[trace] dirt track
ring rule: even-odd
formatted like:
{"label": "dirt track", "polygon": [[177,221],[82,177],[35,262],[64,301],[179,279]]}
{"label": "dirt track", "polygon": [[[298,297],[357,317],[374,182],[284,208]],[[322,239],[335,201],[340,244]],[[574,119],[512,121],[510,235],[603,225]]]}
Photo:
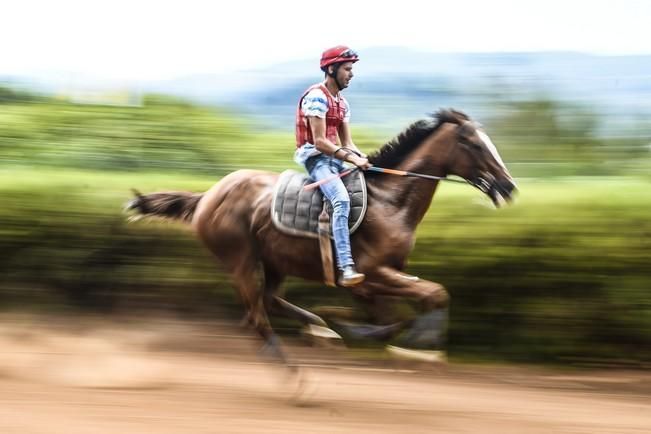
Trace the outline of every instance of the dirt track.
{"label": "dirt track", "polygon": [[14,316],[0,319],[0,433],[231,433],[344,432],[367,433],[389,432],[430,433],[647,433],[651,431],[651,377],[648,373],[612,372],[569,374],[526,368],[451,366],[438,369],[417,370],[412,366],[363,362],[348,355],[292,345],[291,354],[304,365],[300,378],[288,376],[281,367],[261,363],[254,353],[258,342],[241,337],[236,329],[171,321],[130,322],[87,319],[63,322]]}

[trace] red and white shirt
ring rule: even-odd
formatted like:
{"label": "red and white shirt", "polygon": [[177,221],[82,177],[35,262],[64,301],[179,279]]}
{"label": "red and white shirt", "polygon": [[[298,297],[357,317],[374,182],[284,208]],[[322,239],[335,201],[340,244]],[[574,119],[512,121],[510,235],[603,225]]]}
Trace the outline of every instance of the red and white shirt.
{"label": "red and white shirt", "polygon": [[326,119],[326,137],[334,143],[337,143],[337,133],[340,122],[350,122],[350,109],[348,103],[341,93],[336,96],[332,95],[323,84],[316,84],[309,88],[300,100],[296,116],[296,130],[297,148],[294,159],[297,163],[302,164],[309,158],[320,153],[316,148],[313,142],[311,129],[307,117],[312,116]]}

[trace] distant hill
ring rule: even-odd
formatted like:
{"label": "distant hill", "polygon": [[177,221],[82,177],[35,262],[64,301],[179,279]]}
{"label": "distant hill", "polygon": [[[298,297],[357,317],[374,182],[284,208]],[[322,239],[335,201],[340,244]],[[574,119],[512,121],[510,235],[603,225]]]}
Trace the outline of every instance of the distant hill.
{"label": "distant hill", "polygon": [[[441,107],[457,107],[480,119],[495,116],[498,102],[544,96],[561,101],[583,105],[607,120],[607,131],[624,130],[633,122],[651,117],[651,56],[600,56],[569,52],[527,53],[491,53],[439,54],[394,47],[369,49],[360,52],[361,60],[355,67],[355,78],[345,94],[350,102],[355,123],[396,132],[412,121]],[[307,86],[322,79],[318,66],[318,58],[273,65],[267,68],[228,74],[201,74],[165,81],[140,84],[140,91],[171,94],[209,105],[228,105],[239,111],[256,117],[266,127],[292,130],[296,100]],[[30,84],[51,91],[56,85],[46,77],[31,77]],[[21,82],[16,78],[6,77],[5,81]]]}
{"label": "distant hill", "polygon": [[[542,97],[582,105],[607,119],[610,129],[623,129],[630,121],[651,116],[651,56],[601,56],[567,52],[531,53],[441,54],[422,52],[401,48],[374,48],[360,53],[362,60],[356,65],[354,81],[345,93],[351,104],[355,122],[389,131],[399,131],[409,122],[441,107],[457,107],[481,119],[495,115],[496,101]],[[227,75],[198,75],[154,84],[146,90],[171,93],[209,104],[227,104],[260,118],[274,128],[292,129],[296,100],[307,86],[323,78],[316,65],[317,59],[279,64],[269,68]]]}

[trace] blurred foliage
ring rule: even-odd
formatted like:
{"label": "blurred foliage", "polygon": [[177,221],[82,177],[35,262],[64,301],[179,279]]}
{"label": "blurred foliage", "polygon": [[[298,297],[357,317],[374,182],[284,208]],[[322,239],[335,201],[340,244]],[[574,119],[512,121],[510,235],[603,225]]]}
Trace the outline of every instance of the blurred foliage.
{"label": "blurred foliage", "polygon": [[489,134],[499,146],[502,155],[516,176],[536,177],[541,176],[593,176],[604,175],[647,174],[651,160],[651,123],[640,120],[636,129],[623,137],[605,137],[600,134],[600,125],[603,120],[596,112],[586,106],[576,103],[554,101],[544,96],[539,96],[526,99],[499,100],[495,104],[495,114],[487,121]]}
{"label": "blurred foliage", "polygon": [[[651,239],[648,143],[642,138],[617,142],[596,138],[597,117],[584,109],[542,100],[513,103],[491,122],[493,139],[516,176],[537,174],[538,178],[520,178],[521,195],[515,206],[495,212],[486,207],[480,193],[468,187],[443,184],[418,233],[418,241],[407,272],[444,284],[452,295],[450,349],[452,355],[502,359],[566,362],[604,361],[634,364],[651,362],[651,276],[647,270]],[[213,260],[187,228],[177,223],[152,221],[127,224],[121,210],[133,186],[142,191],[178,190],[205,191],[225,173],[244,166],[278,171],[292,166],[293,139],[291,133],[255,132],[254,124],[227,111],[197,106],[163,96],[147,96],[142,107],[88,106],[1,90],[0,123],[0,252],[0,309],[38,306],[48,310],[68,306],[107,311],[118,309],[161,308],[196,314],[241,314],[229,280],[215,268]],[[288,299],[307,305],[350,302],[347,292],[289,279]],[[371,129],[354,128],[354,137],[361,148],[369,152],[385,140]],[[550,174],[640,174],[635,177],[550,177]],[[574,115],[576,122],[564,121]]]}
{"label": "blurred foliage", "polygon": [[46,98],[37,96],[37,95],[23,90],[15,89],[10,87],[0,86],[0,104],[22,103],[31,102],[42,102],[46,101]]}
{"label": "blurred foliage", "polygon": [[[166,96],[147,96],[140,107],[82,105],[45,98],[40,104],[32,104],[30,99],[3,106],[0,112],[0,158],[2,164],[75,168],[120,171],[137,171],[166,170],[223,175],[249,157],[251,146],[259,138],[246,131],[244,121],[237,119],[226,111],[196,106]],[[278,144],[282,141],[277,134],[269,134],[267,141]]]}
{"label": "blurred foliage", "polygon": [[[82,105],[50,98],[40,97],[0,86],[0,103],[4,102],[0,111],[0,164],[143,172],[171,170],[176,173],[223,175],[234,169],[253,166],[261,169],[280,170],[292,164],[288,151],[294,142],[292,125],[282,132],[262,129],[254,120],[242,118],[228,110],[194,105],[171,97],[156,95],[145,96],[141,107],[135,106]],[[598,132],[601,119],[590,109],[581,105],[550,100],[542,95],[529,99],[496,99],[488,119],[481,119],[515,176],[564,176],[646,174],[651,164],[651,123],[640,118],[638,128],[626,137],[601,137]],[[367,151],[373,150],[399,132],[388,135],[375,129],[353,124],[353,134],[359,147]]]}
{"label": "blurred foliage", "polygon": [[521,182],[519,198],[515,206],[496,211],[471,203],[470,192],[458,186],[444,185],[420,228],[417,247],[411,258],[411,269],[415,274],[444,283],[453,296],[450,344],[465,354],[473,353],[477,356],[499,355],[518,360],[578,361],[592,358],[633,364],[641,360],[651,361],[651,297],[648,292],[651,280],[648,270],[648,253],[651,248],[651,222],[647,217],[651,211],[651,194],[649,181],[619,178],[601,179],[566,179]]}

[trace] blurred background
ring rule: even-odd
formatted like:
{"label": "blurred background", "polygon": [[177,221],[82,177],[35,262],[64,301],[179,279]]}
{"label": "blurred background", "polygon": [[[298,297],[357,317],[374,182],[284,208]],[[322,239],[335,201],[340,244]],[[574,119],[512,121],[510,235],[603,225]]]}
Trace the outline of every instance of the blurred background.
{"label": "blurred background", "polygon": [[[317,64],[323,49],[342,43],[352,46],[361,55],[352,84],[344,93],[351,105],[353,138],[364,152],[375,150],[410,124],[441,108],[455,107],[482,123],[521,187],[515,206],[495,212],[477,190],[457,185],[442,185],[419,231],[407,272],[445,285],[452,297],[448,353],[460,360],[504,360],[599,366],[649,367],[651,356],[651,41],[647,22],[651,9],[645,2],[625,1],[614,12],[606,2],[552,2],[524,6],[512,1],[470,2],[472,7],[401,2],[399,7],[361,1],[324,10],[292,1],[213,6],[206,2],[55,2],[25,2],[10,6],[0,36],[0,264],[0,310],[57,313],[171,312],[187,318],[239,318],[242,312],[229,282],[188,229],[177,223],[128,223],[121,211],[135,187],[140,191],[177,190],[204,191],[233,169],[252,168],[280,171],[292,167],[294,110],[303,89],[323,78]],[[346,292],[289,279],[287,298],[305,307],[352,304]],[[274,320],[278,327],[288,334],[297,324]]]}

